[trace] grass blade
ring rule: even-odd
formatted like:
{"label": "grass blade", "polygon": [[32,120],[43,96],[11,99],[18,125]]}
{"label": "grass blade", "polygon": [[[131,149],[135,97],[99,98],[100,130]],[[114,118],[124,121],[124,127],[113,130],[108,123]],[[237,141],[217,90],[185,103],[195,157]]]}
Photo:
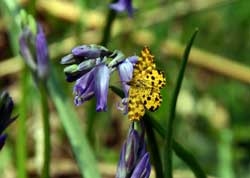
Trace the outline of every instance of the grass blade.
{"label": "grass blade", "polygon": [[192,36],[185,50],[182,62],[177,81],[172,99],[170,107],[170,111],[168,119],[168,127],[166,131],[166,136],[164,146],[164,177],[167,178],[171,178],[173,177],[172,172],[172,148],[173,130],[173,126],[175,117],[176,105],[178,96],[181,86],[185,70],[188,59],[189,54],[193,43],[196,36],[198,32],[198,30],[197,28]]}
{"label": "grass blade", "polygon": [[66,99],[65,95],[62,89],[63,88],[56,79],[55,75],[52,70],[52,67],[51,69],[51,77],[48,83],[48,89],[50,93],[50,95],[55,105],[58,112],[63,126],[65,130],[71,145],[81,173],[83,178],[100,178],[100,175],[98,170],[96,161],[94,155],[85,135],[81,127],[78,119],[76,114],[73,109],[70,101]]}

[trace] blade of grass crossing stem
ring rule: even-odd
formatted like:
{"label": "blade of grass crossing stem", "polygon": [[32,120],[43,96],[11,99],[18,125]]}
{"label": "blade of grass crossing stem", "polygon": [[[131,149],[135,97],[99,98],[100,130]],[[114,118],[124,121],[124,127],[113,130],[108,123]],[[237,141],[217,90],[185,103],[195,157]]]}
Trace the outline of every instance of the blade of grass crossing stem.
{"label": "blade of grass crossing stem", "polygon": [[[181,145],[173,139],[173,149],[176,155],[188,165],[194,174],[197,178],[205,178],[207,177],[206,174],[201,167],[193,155],[188,151]],[[153,117],[146,114],[146,117],[148,124],[154,128],[162,138],[165,138],[166,129],[163,128]]]}
{"label": "blade of grass crossing stem", "polygon": [[62,89],[63,88],[56,79],[54,72],[51,69],[51,77],[48,83],[48,89],[52,99],[55,105],[64,128],[69,139],[71,145],[81,173],[84,178],[100,178],[100,175],[98,170],[96,161],[93,153],[85,135],[81,127],[78,119],[76,113],[72,107],[70,101],[66,99],[66,95],[64,93]]}
{"label": "blade of grass crossing stem", "polygon": [[184,53],[180,71],[179,72],[178,76],[177,81],[172,99],[170,107],[170,111],[168,119],[168,123],[166,132],[166,136],[164,146],[164,177],[167,178],[173,178],[172,169],[172,148],[173,128],[174,120],[175,116],[176,106],[178,96],[181,86],[185,70],[188,59],[189,54],[193,43],[196,36],[198,32],[198,29],[196,29],[189,42],[186,48]]}
{"label": "blade of grass crossing stem", "polygon": [[148,120],[147,116],[145,116],[141,119],[143,119],[145,128],[146,128],[146,132],[148,140],[148,147],[149,145],[151,159],[153,163],[155,170],[156,174],[156,178],[163,178],[162,160],[160,154],[159,149],[155,135],[153,129],[149,123]]}
{"label": "blade of grass crossing stem", "polygon": [[[173,141],[173,149],[178,157],[186,163],[190,168],[193,172],[197,178],[205,178],[207,177],[205,173],[193,155],[183,147],[177,142],[174,139]],[[144,124],[150,125],[150,127],[154,128],[155,131],[163,138],[165,138],[166,130],[166,129],[161,126],[153,117],[146,113],[145,116],[145,121],[143,122],[147,122]],[[122,90],[116,87],[112,86],[110,86],[111,90],[115,93],[122,98],[124,97],[124,94]]]}

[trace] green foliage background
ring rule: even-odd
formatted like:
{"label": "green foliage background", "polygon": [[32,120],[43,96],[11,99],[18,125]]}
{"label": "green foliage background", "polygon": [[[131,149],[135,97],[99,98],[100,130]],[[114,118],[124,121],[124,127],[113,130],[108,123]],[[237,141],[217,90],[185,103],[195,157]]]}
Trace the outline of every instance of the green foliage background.
{"label": "green foliage background", "polygon": [[[128,56],[138,54],[144,45],[149,46],[156,58],[156,62],[160,69],[165,71],[167,79],[167,85],[162,92],[164,99],[161,108],[152,115],[166,128],[165,119],[169,110],[169,105],[180,66],[180,60],[186,45],[196,27],[200,29],[193,46],[194,50],[187,66],[177,106],[177,116],[174,127],[174,138],[193,154],[208,174],[217,177],[231,178],[236,177],[250,177],[249,169],[250,165],[250,137],[249,133],[250,125],[250,94],[249,90],[250,78],[250,63],[249,59],[250,43],[250,2],[246,0],[167,0],[145,1],[133,0],[136,10],[133,18],[128,18],[126,13],[118,14],[113,26],[110,40],[107,45],[109,49],[120,49]],[[33,133],[40,128],[39,122],[40,112],[37,108],[39,96],[30,76],[28,76],[26,84],[22,84],[20,75],[23,71],[21,59],[18,55],[17,37],[18,29],[13,21],[17,14],[19,8],[23,8],[36,17],[45,29],[50,49],[51,63],[55,73],[56,79],[63,87],[64,97],[72,101],[68,104],[73,108],[72,84],[65,83],[63,69],[59,64],[61,57],[69,53],[72,47],[80,44],[99,43],[101,39],[106,17],[109,10],[108,5],[109,1],[92,0],[58,1],[44,1],[40,0],[18,1],[8,1],[15,10],[4,8],[4,0],[1,3],[0,22],[0,78],[0,90],[7,89],[16,101],[16,114],[22,106],[22,85],[27,85],[29,92],[25,94],[28,105],[26,125],[28,138],[28,162],[33,159],[38,161],[35,166],[39,168],[39,155],[38,150],[40,136]],[[73,109],[77,112],[78,120],[87,136],[99,164],[116,166],[121,146],[127,132],[129,123],[126,116],[116,110],[116,103],[120,99],[110,90],[109,95],[108,113],[95,113],[95,100]],[[74,163],[69,141],[59,120],[55,107],[51,104],[50,109],[51,113],[52,135],[55,139],[52,143],[52,158],[55,162],[64,158],[69,158]],[[4,175],[15,175],[15,146],[19,138],[17,132],[18,122],[9,128],[9,139],[7,145],[0,155],[0,172],[4,171]],[[174,166],[176,173],[180,170],[184,177],[188,177],[187,166],[178,158],[174,156]],[[112,78],[112,85],[120,87],[118,76]],[[157,134],[157,141],[161,146],[163,141]],[[28,169],[31,175],[35,168],[30,168],[28,163]],[[234,68],[234,64],[240,64],[241,68]],[[218,59],[216,64],[208,59],[214,59]],[[115,175],[115,169],[112,169],[111,174]],[[230,64],[224,61],[233,61]],[[79,15],[74,15],[77,11]],[[56,166],[52,163],[52,167]]]}

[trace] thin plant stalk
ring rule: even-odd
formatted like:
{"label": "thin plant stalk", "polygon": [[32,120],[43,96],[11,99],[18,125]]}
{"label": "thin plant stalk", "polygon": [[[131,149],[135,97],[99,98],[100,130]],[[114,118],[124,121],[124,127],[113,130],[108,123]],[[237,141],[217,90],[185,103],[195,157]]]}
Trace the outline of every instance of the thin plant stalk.
{"label": "thin plant stalk", "polygon": [[149,148],[151,157],[152,158],[152,162],[154,165],[156,176],[156,178],[163,178],[163,172],[162,161],[159,149],[156,138],[153,128],[150,124],[148,120],[150,119],[146,116],[142,117],[144,125],[146,131],[148,143]]}
{"label": "thin plant stalk", "polygon": [[[110,9],[106,18],[106,23],[104,28],[103,33],[102,39],[100,44],[104,46],[106,46],[108,43],[110,39],[112,27],[114,21],[117,15],[117,12],[111,9]],[[117,1],[118,0],[114,0],[113,3]]]}
{"label": "thin plant stalk", "polygon": [[17,174],[19,178],[27,178],[27,173],[26,171],[27,167],[26,163],[27,159],[27,155],[26,151],[27,149],[27,145],[26,141],[27,137],[26,127],[27,113],[28,108],[27,103],[29,102],[27,102],[28,84],[28,71],[27,67],[24,67],[24,69],[22,73],[21,82],[21,88],[22,96],[19,108],[18,128],[16,151],[17,161]]}
{"label": "thin plant stalk", "polygon": [[51,148],[50,137],[50,130],[49,115],[48,100],[47,93],[47,89],[44,81],[39,81],[39,89],[41,96],[41,101],[42,117],[43,125],[44,143],[44,153],[42,173],[42,178],[49,178],[50,176],[50,152]]}
{"label": "thin plant stalk", "polygon": [[185,70],[188,59],[189,54],[193,43],[196,36],[198,32],[198,28],[194,33],[187,46],[184,53],[180,71],[179,72],[178,76],[177,81],[172,99],[170,107],[170,111],[168,119],[168,123],[166,132],[166,136],[164,146],[164,177],[167,178],[173,178],[172,167],[172,155],[173,135],[173,129],[175,116],[177,99],[178,97],[182,82],[184,75]]}
{"label": "thin plant stalk", "polygon": [[93,131],[94,131],[94,125],[96,118],[96,112],[92,112],[95,111],[96,105],[94,101],[95,100],[91,100],[88,106],[89,112],[87,114],[87,123],[86,134],[89,141],[91,145],[95,148],[94,145],[95,147],[95,135]]}

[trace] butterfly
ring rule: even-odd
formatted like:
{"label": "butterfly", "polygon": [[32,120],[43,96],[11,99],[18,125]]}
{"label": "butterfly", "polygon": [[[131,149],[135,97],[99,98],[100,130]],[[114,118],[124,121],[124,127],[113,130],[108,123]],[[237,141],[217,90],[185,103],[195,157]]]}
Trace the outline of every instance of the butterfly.
{"label": "butterfly", "polygon": [[154,57],[151,53],[149,47],[144,47],[141,52],[141,54],[137,62],[134,67],[132,79],[127,83],[130,87],[128,97],[128,114],[129,120],[139,120],[143,116],[145,112],[145,108],[150,111],[155,111],[159,108],[162,101],[162,98],[160,93],[160,89],[166,85],[166,80],[163,72],[157,69],[154,61]]}

